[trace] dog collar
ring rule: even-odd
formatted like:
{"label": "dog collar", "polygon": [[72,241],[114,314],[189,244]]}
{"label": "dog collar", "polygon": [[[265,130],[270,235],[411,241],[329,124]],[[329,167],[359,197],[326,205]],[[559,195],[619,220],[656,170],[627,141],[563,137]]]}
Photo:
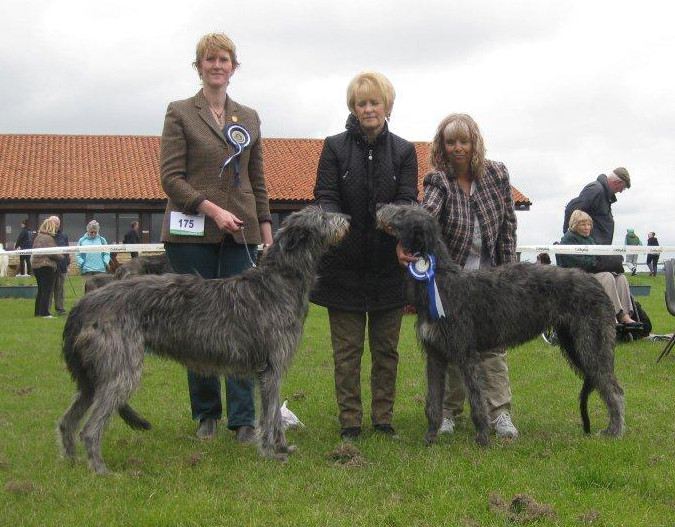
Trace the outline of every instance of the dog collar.
{"label": "dog collar", "polygon": [[409,263],[408,268],[409,272],[414,279],[420,281],[427,282],[429,297],[429,309],[431,318],[435,320],[445,317],[445,315],[435,278],[436,259],[432,252],[424,256],[416,252],[415,256],[419,256],[418,260]]}

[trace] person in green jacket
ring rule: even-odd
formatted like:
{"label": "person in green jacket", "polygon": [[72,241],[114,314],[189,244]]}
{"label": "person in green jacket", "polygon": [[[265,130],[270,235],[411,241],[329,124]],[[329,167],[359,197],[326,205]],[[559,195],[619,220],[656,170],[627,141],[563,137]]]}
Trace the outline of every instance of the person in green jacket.
{"label": "person in green jacket", "polygon": [[[642,243],[639,237],[635,234],[634,229],[629,228],[625,237],[625,245],[630,246],[641,246]],[[636,274],[637,266],[637,254],[626,254],[626,261],[631,269],[631,273],[633,276]]]}
{"label": "person in green jacket", "polygon": [[[625,324],[637,324],[631,316],[631,304],[629,284],[624,274],[608,272],[595,272],[598,257],[588,254],[559,254],[558,263],[561,267],[572,268],[579,268],[591,273],[601,284],[613,304],[618,322]],[[588,214],[580,210],[576,210],[570,215],[569,228],[560,241],[560,245],[597,245],[591,234],[593,220]]]}

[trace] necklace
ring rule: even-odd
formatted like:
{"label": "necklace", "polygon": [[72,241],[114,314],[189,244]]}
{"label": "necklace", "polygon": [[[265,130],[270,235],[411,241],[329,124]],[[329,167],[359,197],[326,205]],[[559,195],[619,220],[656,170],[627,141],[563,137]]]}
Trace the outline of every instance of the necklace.
{"label": "necklace", "polygon": [[209,105],[211,110],[219,123],[223,120],[223,117],[225,109],[223,106],[223,109],[219,112],[217,112],[215,108],[213,106]]}

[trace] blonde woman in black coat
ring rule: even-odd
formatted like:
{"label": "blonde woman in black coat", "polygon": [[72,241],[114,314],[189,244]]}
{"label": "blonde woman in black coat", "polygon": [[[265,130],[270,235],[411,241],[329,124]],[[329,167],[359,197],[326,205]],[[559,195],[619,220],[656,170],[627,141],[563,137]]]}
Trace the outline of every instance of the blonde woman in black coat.
{"label": "blonde woman in black coat", "polygon": [[402,292],[403,269],[397,263],[394,238],[376,229],[375,211],[378,204],[388,203],[411,204],[417,201],[417,159],[413,144],[389,132],[387,123],[395,98],[394,87],[384,75],[374,72],[363,72],[352,79],[347,90],[347,105],[350,111],[345,131],[325,140],[319,163],[314,193],[317,204],[327,211],[344,213],[351,216],[350,230],[343,242],[326,256],[320,268],[318,285],[310,297],[313,302],[328,308],[334,359],[336,396],[339,410],[340,434],[344,440],[361,434],[362,413],[360,373],[367,324],[372,363],[371,380],[372,399],[371,420],[376,431],[390,435],[395,434],[392,423],[398,356],[397,347],[404,303]]}

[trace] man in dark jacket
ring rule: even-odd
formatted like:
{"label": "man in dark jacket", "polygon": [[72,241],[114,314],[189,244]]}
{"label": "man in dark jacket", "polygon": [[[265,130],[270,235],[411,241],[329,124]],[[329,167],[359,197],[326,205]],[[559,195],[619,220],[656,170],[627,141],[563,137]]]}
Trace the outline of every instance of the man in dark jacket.
{"label": "man in dark jacket", "polygon": [[[28,226],[28,220],[26,219],[21,221],[21,230],[15,243],[15,250],[22,249],[24,250],[32,249],[34,236]],[[20,255],[20,264],[17,276],[28,276],[32,272],[30,260],[30,255]]]}
{"label": "man in dark jacket", "polygon": [[[141,244],[141,239],[139,233],[139,221],[132,221],[130,225],[130,229],[124,236],[123,240],[123,244]],[[140,254],[137,252],[130,252],[131,258],[136,258]]]}
{"label": "man in dark jacket", "polygon": [[570,216],[574,210],[581,210],[590,215],[593,221],[593,228],[591,235],[598,245],[612,245],[614,222],[610,206],[617,200],[616,195],[631,186],[629,173],[625,168],[619,167],[608,175],[602,174],[594,182],[590,183],[583,188],[579,196],[573,199],[566,205],[563,229],[563,233],[567,232]]}
{"label": "man in dark jacket", "polygon": [[[60,316],[66,314],[65,303],[64,285],[67,278],[68,268],[70,261],[70,254],[64,254],[62,259],[57,262],[57,270],[54,284],[53,295],[55,311]],[[69,241],[67,235],[62,230],[60,224],[60,218],[57,216],[51,216],[57,226],[57,232],[54,238],[57,246],[61,247],[65,247],[69,246]]]}
{"label": "man in dark jacket", "polygon": [[392,203],[411,204],[417,200],[417,158],[413,144],[389,132],[386,121],[394,102],[394,88],[382,74],[365,71],[353,79],[348,88],[348,105],[350,112],[345,132],[326,138],[320,158],[314,195],[316,203],[327,211],[344,213],[351,216],[349,232],[343,241],[326,255],[319,269],[317,286],[310,296],[311,301],[328,308],[335,372],[335,388],[339,412],[340,434],[343,439],[355,438],[361,433],[362,413],[360,372],[367,325],[372,364],[371,373],[371,421],[376,432],[393,435],[392,421],[398,358],[397,346],[403,310],[403,268],[399,266],[395,251],[396,238],[376,229],[376,210],[378,204]]}

